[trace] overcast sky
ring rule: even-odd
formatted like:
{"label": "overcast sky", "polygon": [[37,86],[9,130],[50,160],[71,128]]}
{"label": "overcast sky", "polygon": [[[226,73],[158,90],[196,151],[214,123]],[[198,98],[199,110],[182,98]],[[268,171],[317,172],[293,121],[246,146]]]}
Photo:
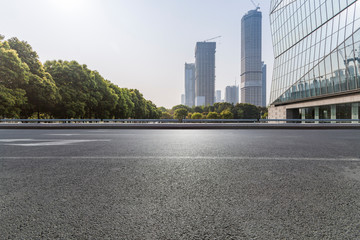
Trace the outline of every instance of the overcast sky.
{"label": "overcast sky", "polygon": [[[149,99],[159,106],[171,107],[180,103],[181,95],[184,91],[184,62],[194,62],[194,51],[196,42],[201,41],[221,35],[223,37],[217,40],[216,65],[216,89],[224,91],[225,87],[240,81],[240,28],[241,18],[247,11],[255,8],[250,0],[30,0],[0,0],[1,5],[0,24],[0,33],[7,38],[17,37],[30,43],[37,52],[42,62],[59,59],[68,60],[75,60],[82,64],[86,64],[90,69],[99,71],[101,75],[121,87],[137,88]],[[263,59],[268,65],[268,93],[270,89],[273,55],[268,13],[271,0],[253,0],[259,4],[263,13]]]}

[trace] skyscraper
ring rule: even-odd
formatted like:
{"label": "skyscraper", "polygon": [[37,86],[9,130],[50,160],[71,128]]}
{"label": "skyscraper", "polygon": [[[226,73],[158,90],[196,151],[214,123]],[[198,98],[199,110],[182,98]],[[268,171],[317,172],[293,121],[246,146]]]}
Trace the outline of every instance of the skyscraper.
{"label": "skyscraper", "polygon": [[271,0],[270,16],[275,58],[270,101],[269,118],[274,119],[359,119],[360,93],[360,10],[360,1],[354,0],[341,1],[327,0],[318,1],[308,0],[297,0],[289,1]]}
{"label": "skyscraper", "polygon": [[267,78],[267,66],[263,61],[262,64],[262,103],[261,105],[262,107],[266,107],[267,93],[267,82],[266,84]]}
{"label": "skyscraper", "polygon": [[235,86],[227,86],[225,90],[225,102],[231,103],[233,104],[237,104],[239,101],[239,87],[234,85]]}
{"label": "skyscraper", "polygon": [[185,94],[181,94],[181,105],[185,105]]}
{"label": "skyscraper", "polygon": [[195,64],[193,63],[185,63],[185,105],[191,107],[195,106]]}
{"label": "skyscraper", "polygon": [[195,106],[208,105],[213,105],[215,100],[215,62],[216,42],[197,42],[195,50],[195,90],[196,94],[195,99]]}
{"label": "skyscraper", "polygon": [[258,9],[252,10],[245,15],[243,17],[241,21],[241,103],[248,103],[256,105],[261,107],[262,103],[262,14]]}
{"label": "skyscraper", "polygon": [[216,97],[215,102],[219,103],[219,101],[220,103],[222,99],[221,96],[221,90],[216,90]]}

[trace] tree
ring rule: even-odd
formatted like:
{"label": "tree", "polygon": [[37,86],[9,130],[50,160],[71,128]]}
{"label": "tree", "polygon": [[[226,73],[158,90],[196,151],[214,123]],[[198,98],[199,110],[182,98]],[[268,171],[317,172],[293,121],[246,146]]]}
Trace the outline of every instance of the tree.
{"label": "tree", "polygon": [[240,119],[256,119],[260,118],[260,112],[257,106],[250,104],[245,103],[241,103],[235,105],[232,111],[234,115],[235,118]]}
{"label": "tree", "polygon": [[173,118],[171,114],[167,112],[162,112],[162,114],[160,118],[163,119],[172,119]]}
{"label": "tree", "polygon": [[67,62],[69,61],[47,61],[45,64],[46,71],[50,73],[55,81],[61,95],[62,101],[57,104],[53,114],[59,118],[92,118],[96,107],[101,97],[99,92],[95,87],[96,85],[94,81],[95,77],[91,75],[85,65],[81,65],[75,61]]}
{"label": "tree", "polygon": [[216,112],[219,113],[220,113],[225,110],[227,110],[227,109],[231,111],[234,107],[234,105],[230,103],[224,102],[222,103],[214,103],[214,107]]}
{"label": "tree", "polygon": [[152,119],[157,119],[161,117],[162,115],[162,114],[161,110],[158,109],[155,104],[150,101],[151,100],[146,100],[146,106],[147,112],[146,110],[147,116],[146,114],[145,118]]}
{"label": "tree", "polygon": [[27,65],[29,70],[28,74],[28,84],[23,85],[24,90],[25,89],[28,100],[28,105],[24,112],[25,116],[28,117],[32,115],[36,111],[39,117],[41,112],[49,113],[58,101],[59,101],[60,97],[57,87],[50,74],[46,72],[36,52],[32,49],[31,45],[24,41],[21,41],[16,38],[12,38],[8,40],[9,47],[16,51],[21,61]]}
{"label": "tree", "polygon": [[202,119],[202,117],[203,117],[201,113],[197,112],[196,112],[192,114],[191,119]]}
{"label": "tree", "polygon": [[28,76],[29,70],[28,66],[24,63],[22,61],[19,57],[16,51],[10,48],[9,44],[6,42],[0,42],[0,84],[8,88],[12,89],[23,88],[28,82]]}
{"label": "tree", "polygon": [[27,104],[26,92],[21,88],[28,83],[28,73],[29,69],[27,65],[21,61],[16,51],[10,48],[9,43],[1,41],[3,39],[0,39],[0,114],[0,118],[19,118],[21,114],[23,107]]}
{"label": "tree", "polygon": [[182,108],[175,110],[174,114],[174,118],[179,120],[179,122],[182,122],[183,119],[185,119],[188,113],[188,110],[185,108]]}
{"label": "tree", "polygon": [[215,110],[214,106],[213,106],[207,105],[209,106],[204,106],[203,109],[204,112],[214,112]]}
{"label": "tree", "polygon": [[111,83],[110,82],[109,86],[114,92],[117,96],[117,100],[115,104],[112,109],[111,115],[113,118],[120,119],[125,119],[131,117],[131,115],[134,110],[134,104],[131,100],[130,97],[130,93],[128,89],[121,88]]}
{"label": "tree", "polygon": [[177,105],[172,108],[173,111],[176,111],[178,109],[185,109],[189,112],[191,112],[192,109],[189,107],[185,105],[180,104],[182,105]]}
{"label": "tree", "polygon": [[88,69],[86,65],[82,65],[74,61],[47,61],[44,65],[41,63],[37,54],[27,42],[12,38],[7,41],[2,41],[4,37],[0,34],[0,117],[36,117],[80,118],[160,118],[163,109],[158,109],[154,103],[145,99],[141,93],[136,89],[131,89],[121,88],[104,79],[98,72]]}
{"label": "tree", "polygon": [[195,106],[194,108],[193,106],[192,112],[194,112],[203,113],[204,111],[204,107],[202,106]]}
{"label": "tree", "polygon": [[268,117],[268,108],[266,107],[258,107],[260,114],[261,118],[263,119],[267,119]]}
{"label": "tree", "polygon": [[219,115],[215,112],[210,112],[208,113],[206,118],[209,119],[218,119],[219,117]]}
{"label": "tree", "polygon": [[25,96],[26,92],[22,89],[17,89],[13,90],[0,85],[0,118],[20,118],[21,108],[26,104],[27,100]]}
{"label": "tree", "polygon": [[167,112],[168,110],[164,107],[159,107],[158,109],[162,112]]}
{"label": "tree", "polygon": [[268,119],[268,112],[267,112],[263,114],[261,118],[262,119]]}
{"label": "tree", "polygon": [[130,92],[130,97],[133,103],[134,103],[134,107],[133,118],[138,119],[144,118],[145,115],[146,117],[145,101],[142,94],[136,89],[131,89]]}
{"label": "tree", "polygon": [[223,111],[220,113],[221,120],[222,119],[233,119],[234,117],[233,113],[229,110],[227,109]]}
{"label": "tree", "polygon": [[[123,117],[130,116],[132,114],[127,114],[131,105],[127,103],[132,100],[123,95],[121,89],[120,89],[106,80],[96,71],[89,70],[86,65],[82,65],[75,61],[60,61],[47,61],[45,64],[46,70],[50,72],[59,88],[62,100],[56,107],[55,115],[62,118],[104,118]],[[124,114],[117,114],[116,110],[120,111]]]}

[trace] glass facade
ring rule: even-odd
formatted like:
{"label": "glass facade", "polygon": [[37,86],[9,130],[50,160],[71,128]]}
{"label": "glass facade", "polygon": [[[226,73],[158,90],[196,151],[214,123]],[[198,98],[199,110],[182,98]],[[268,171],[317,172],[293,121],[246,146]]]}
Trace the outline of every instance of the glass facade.
{"label": "glass facade", "polygon": [[[292,115],[294,119],[302,119],[306,120],[313,119],[318,119],[322,122],[326,123],[330,123],[330,119],[338,120],[332,122],[337,122],[341,123],[342,122],[347,123],[351,122],[355,123],[359,123],[360,103],[358,102],[353,103],[337,104],[333,105],[329,105],[314,107],[307,107],[296,109],[292,109],[288,110]],[[314,123],[310,120],[309,123]],[[293,113],[296,112],[296,114]]]}
{"label": "glass facade", "polygon": [[[271,90],[270,103],[276,105],[335,95],[360,90],[360,1],[356,0],[272,0],[270,17],[275,59]],[[321,114],[328,116],[325,109]]]}
{"label": "glass facade", "polygon": [[197,42],[195,50],[195,105],[200,106],[204,105],[206,106],[214,104],[215,98],[215,62],[216,42]]}
{"label": "glass facade", "polygon": [[262,76],[263,76],[262,69],[262,14],[257,7],[257,10],[252,10],[243,16],[241,22],[241,103],[249,103],[258,106],[263,106],[262,97],[262,91],[263,87]]}
{"label": "glass facade", "polygon": [[191,107],[195,106],[195,64],[193,63],[185,63],[185,105]]}

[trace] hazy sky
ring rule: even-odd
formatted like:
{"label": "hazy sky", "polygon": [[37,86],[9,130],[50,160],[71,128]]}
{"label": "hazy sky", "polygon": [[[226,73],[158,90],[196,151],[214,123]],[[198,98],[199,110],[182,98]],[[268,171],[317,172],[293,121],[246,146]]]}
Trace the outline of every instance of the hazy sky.
{"label": "hazy sky", "polygon": [[[254,5],[248,0],[0,0],[1,5],[0,24],[0,31],[6,38],[17,37],[30,43],[40,56],[41,61],[58,59],[69,60],[75,60],[82,64],[86,64],[90,69],[99,71],[101,75],[121,87],[137,88],[149,99],[159,106],[171,107],[180,103],[180,97],[184,90],[184,62],[194,62],[194,51],[196,42],[201,41],[221,35],[222,39],[217,39],[216,66],[216,88],[224,93],[224,88],[228,85],[233,85],[236,79],[240,82],[240,29],[241,17],[249,10],[254,9]],[[273,57],[272,45],[268,15],[270,0],[253,0],[259,4],[263,13],[263,59],[268,65],[268,93],[270,88]]]}

